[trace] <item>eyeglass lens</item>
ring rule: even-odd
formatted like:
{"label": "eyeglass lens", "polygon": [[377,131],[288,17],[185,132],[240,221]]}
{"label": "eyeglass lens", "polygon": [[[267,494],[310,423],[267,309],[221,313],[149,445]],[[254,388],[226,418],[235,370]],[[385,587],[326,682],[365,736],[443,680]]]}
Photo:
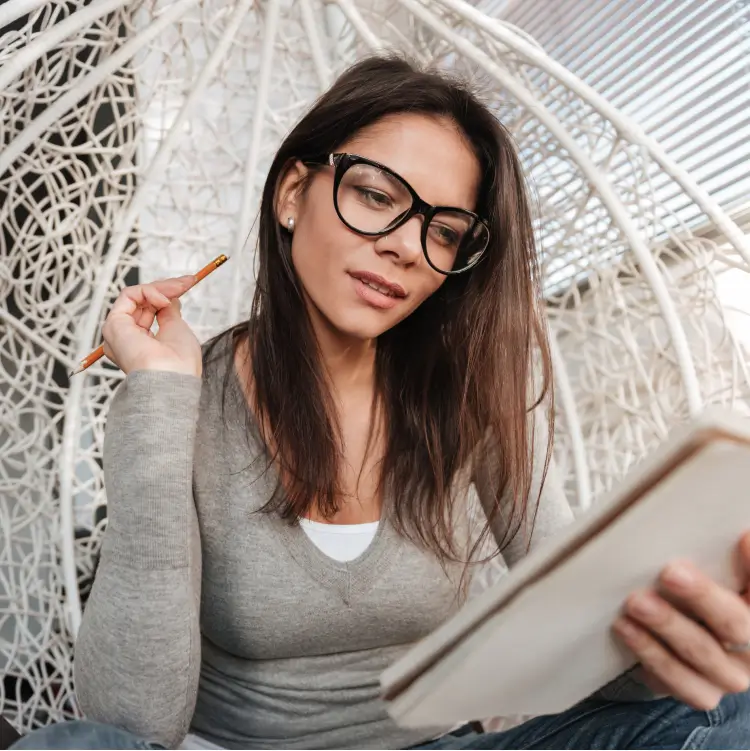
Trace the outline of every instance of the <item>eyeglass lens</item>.
{"label": "eyeglass lens", "polygon": [[[395,176],[372,165],[356,163],[348,168],[341,178],[337,193],[337,203],[342,217],[353,229],[367,233],[377,233],[385,231],[399,220],[412,207],[412,195],[402,181]],[[441,210],[433,215],[427,229],[425,250],[431,264],[441,271],[447,272],[462,270],[474,264],[486,248],[489,240],[487,227],[468,214],[459,211]]]}

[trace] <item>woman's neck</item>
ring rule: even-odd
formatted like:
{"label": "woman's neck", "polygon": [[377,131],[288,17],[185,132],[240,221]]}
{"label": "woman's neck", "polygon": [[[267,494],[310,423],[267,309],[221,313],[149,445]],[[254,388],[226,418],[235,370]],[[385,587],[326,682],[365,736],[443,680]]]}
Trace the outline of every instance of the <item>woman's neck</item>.
{"label": "woman's neck", "polygon": [[383,423],[372,410],[375,399],[375,369],[376,339],[364,340],[343,335],[315,310],[311,310],[311,320],[325,374],[329,381],[337,418],[341,441],[340,471],[341,493],[339,510],[333,518],[323,518],[314,504],[307,512],[307,517],[315,521],[343,524],[351,524],[377,521],[381,514],[382,501],[379,483],[379,461],[382,455]]}
{"label": "woman's neck", "polygon": [[343,335],[329,324],[316,310],[311,316],[312,324],[317,341],[324,369],[336,393],[341,394],[364,388],[371,390],[374,384],[376,345],[376,339],[365,340]]}

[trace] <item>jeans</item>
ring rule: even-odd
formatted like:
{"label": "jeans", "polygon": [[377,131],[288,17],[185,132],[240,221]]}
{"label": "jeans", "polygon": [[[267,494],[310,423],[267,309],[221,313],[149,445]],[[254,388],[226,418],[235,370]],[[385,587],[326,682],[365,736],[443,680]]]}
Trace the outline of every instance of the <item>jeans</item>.
{"label": "jeans", "polygon": [[[448,735],[413,748],[449,750],[472,749],[750,749],[750,692],[725,696],[716,710],[698,711],[672,699],[627,703],[587,699],[563,713],[535,718],[504,732],[479,733],[471,731]],[[78,721],[49,726],[33,732],[13,745],[11,749],[160,749],[164,747],[139,738],[121,729],[87,721]]]}
{"label": "jeans", "polygon": [[750,749],[750,692],[726,696],[715,710],[697,711],[673,699],[636,702],[616,702],[588,699],[559,714],[537,717],[509,730],[495,733],[468,733],[455,738],[450,734],[414,748],[425,749],[716,749]]}

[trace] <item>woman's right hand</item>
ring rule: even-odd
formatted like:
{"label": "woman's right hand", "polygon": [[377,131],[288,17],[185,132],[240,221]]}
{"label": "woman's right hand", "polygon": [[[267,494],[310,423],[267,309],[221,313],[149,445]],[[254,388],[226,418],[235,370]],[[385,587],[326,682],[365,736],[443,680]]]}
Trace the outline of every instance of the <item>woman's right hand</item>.
{"label": "woman's right hand", "polygon": [[[178,297],[195,284],[195,276],[184,276],[125,288],[117,298],[103,326],[104,354],[127,374],[136,370],[156,370],[176,372],[200,377],[202,370],[202,355],[200,343],[188,325],[181,317]],[[158,331],[155,335],[150,331],[155,319],[158,324]]]}

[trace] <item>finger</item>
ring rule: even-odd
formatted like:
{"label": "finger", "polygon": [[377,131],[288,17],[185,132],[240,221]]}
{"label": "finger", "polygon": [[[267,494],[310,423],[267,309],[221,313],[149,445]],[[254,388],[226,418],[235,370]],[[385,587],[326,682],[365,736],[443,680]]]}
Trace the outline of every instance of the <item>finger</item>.
{"label": "finger", "polygon": [[150,307],[142,307],[134,314],[134,318],[138,326],[146,330],[150,330],[156,317],[156,312],[154,308]]}
{"label": "finger", "polygon": [[675,656],[694,669],[710,682],[727,692],[743,692],[750,688],[750,674],[746,667],[727,653],[723,647],[711,633],[655,593],[651,592],[639,592],[631,596],[626,603],[626,614],[658,637],[660,641],[667,645]]}
{"label": "finger", "polygon": [[[157,290],[151,285],[145,285],[143,290],[144,296],[150,305],[142,309],[145,315],[142,314],[135,317],[141,319],[139,325],[149,334],[159,310],[169,308],[172,303],[168,298]],[[166,300],[167,305],[163,305]]]}
{"label": "finger", "polygon": [[627,616],[623,616],[614,623],[615,631],[634,654],[646,671],[652,675],[667,688],[669,694],[699,710],[711,710],[717,706],[723,695],[722,690],[698,674],[675,656],[651,634],[644,628]]}
{"label": "finger", "polygon": [[[134,317],[138,325],[143,328],[149,330],[151,329],[156,318],[157,309],[152,306],[139,308],[139,312],[134,315]],[[181,311],[182,305],[178,298],[175,298],[170,301],[172,305],[176,306],[178,312]]]}
{"label": "finger", "polygon": [[179,277],[160,280],[149,283],[164,295],[171,299],[178,297],[183,294],[195,284],[197,278],[193,275],[187,275]]}
{"label": "finger", "polygon": [[157,312],[156,316],[160,330],[162,329],[174,320],[181,319],[181,304],[177,299],[171,301],[169,305],[162,308]]}
{"label": "finger", "polygon": [[110,316],[117,317],[124,315],[133,318],[139,307],[152,307],[156,310],[166,307],[170,304],[170,300],[164,294],[160,292],[151,285],[135,285],[123,289],[111,309]]}
{"label": "finger", "polygon": [[[150,331],[156,318],[156,308],[150,305],[150,306],[141,308],[134,316],[136,322],[140,327]],[[178,297],[171,300],[172,304],[177,306],[178,313],[181,310],[182,305]]]}
{"label": "finger", "polygon": [[668,565],[662,573],[661,583],[677,600],[682,609],[695,616],[704,623],[720,642],[742,644],[750,641],[750,609],[740,595],[720,585],[704,574],[696,567],[688,562],[679,561]]}

